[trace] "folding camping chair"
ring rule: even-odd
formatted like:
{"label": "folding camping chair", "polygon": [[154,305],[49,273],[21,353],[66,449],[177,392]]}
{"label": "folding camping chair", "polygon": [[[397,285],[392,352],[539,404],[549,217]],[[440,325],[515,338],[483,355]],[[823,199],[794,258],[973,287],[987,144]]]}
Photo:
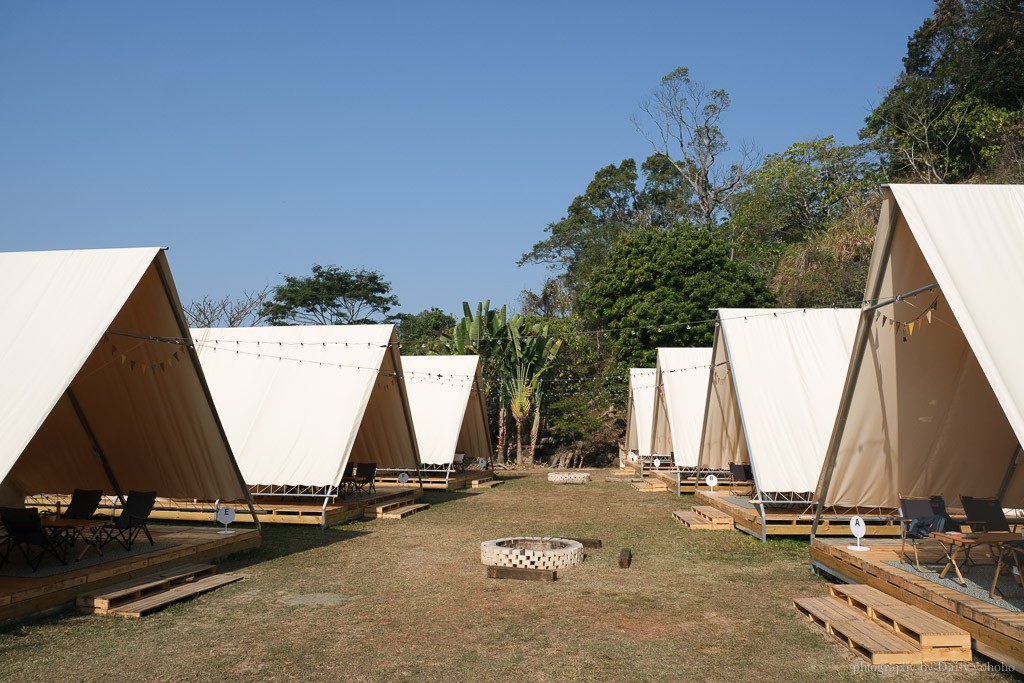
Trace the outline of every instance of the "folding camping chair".
{"label": "folding camping chair", "polygon": [[[43,557],[47,554],[53,555],[62,565],[67,565],[66,556],[67,547],[61,538],[52,536],[45,531],[37,510],[33,508],[14,508],[2,507],[0,511],[0,518],[7,532],[6,549],[3,555],[5,562],[11,553],[17,547],[33,571],[37,571]],[[32,547],[38,548],[38,552],[33,554]]]}
{"label": "folding camping chair", "polygon": [[376,463],[358,463],[353,480],[355,491],[371,492],[376,492],[375,485],[375,475],[377,467]]}
{"label": "folding camping chair", "polygon": [[147,525],[147,521],[155,504],[156,492],[147,492],[129,491],[120,515],[113,522],[104,526],[102,532],[104,536],[100,544],[101,548],[112,540],[117,540],[119,544],[127,550],[131,550],[132,545],[140,532],[144,533],[152,546],[154,542]]}
{"label": "folding camping chair", "polygon": [[[996,498],[979,498],[963,495],[961,498],[968,524],[973,533],[1011,533],[1011,528],[1003,510],[1002,503]],[[996,597],[998,580],[1001,570],[1009,559],[1017,570],[1018,581],[1022,579],[1020,560],[1020,555],[1024,553],[1024,539],[1019,540],[981,543],[990,547],[995,565],[995,571],[990,594],[992,598]]]}
{"label": "folding camping chair", "polygon": [[905,548],[908,540],[915,551],[914,564],[918,571],[924,571],[919,562],[918,541],[928,539],[931,531],[945,531],[952,525],[942,496],[922,497],[901,496],[899,498],[901,546],[900,556],[909,561]]}
{"label": "folding camping chair", "polygon": [[71,500],[60,517],[71,519],[92,519],[103,495],[101,490],[84,490],[75,488],[73,492]]}

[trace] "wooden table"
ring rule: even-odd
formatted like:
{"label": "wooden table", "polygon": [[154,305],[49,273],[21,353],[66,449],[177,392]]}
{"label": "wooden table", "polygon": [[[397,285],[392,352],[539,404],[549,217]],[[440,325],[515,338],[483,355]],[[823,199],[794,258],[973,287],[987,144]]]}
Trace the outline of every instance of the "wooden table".
{"label": "wooden table", "polygon": [[70,548],[77,538],[82,538],[86,544],[75,561],[81,560],[90,548],[94,548],[101,557],[103,555],[100,534],[101,529],[107,524],[108,520],[104,519],[76,519],[53,516],[43,516],[41,520],[42,527],[58,538]]}
{"label": "wooden table", "polygon": [[[1021,534],[1014,532],[992,532],[961,534],[950,532],[931,532],[930,537],[939,541],[947,560],[946,565],[939,574],[939,578],[944,578],[951,567],[955,572],[961,586],[967,586],[961,571],[961,566],[965,566],[970,560],[969,552],[975,547],[984,545],[991,547],[996,567],[996,571],[990,591],[990,597],[994,598],[998,597],[997,583],[1006,547],[1012,543],[1019,543],[1023,541]],[[959,564],[957,560],[962,554],[964,559],[964,565]]]}

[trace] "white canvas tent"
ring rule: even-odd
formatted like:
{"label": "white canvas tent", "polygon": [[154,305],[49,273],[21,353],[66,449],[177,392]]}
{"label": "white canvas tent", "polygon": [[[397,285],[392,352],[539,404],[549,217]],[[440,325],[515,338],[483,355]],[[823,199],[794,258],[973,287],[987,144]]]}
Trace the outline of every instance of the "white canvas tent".
{"label": "white canvas tent", "polygon": [[163,250],[155,248],[0,253],[0,318],[4,319],[5,333],[0,340],[0,483],[8,504],[38,493],[70,493],[74,488],[99,489],[110,495],[136,490],[155,490],[159,496],[233,500],[248,499],[247,489],[234,460],[190,340],[185,320]]}
{"label": "white canvas tent", "polygon": [[962,494],[1000,497],[1006,507],[1024,507],[1024,474],[1017,465],[1024,428],[1024,327],[1019,314],[1019,300],[1024,284],[1024,186],[893,185],[883,189],[884,198],[856,341],[838,414],[818,488],[819,507],[897,507],[899,495],[920,496],[942,495],[954,507]]}
{"label": "white canvas tent", "polygon": [[647,368],[631,368],[630,373],[625,446],[626,453],[646,459],[651,456],[652,434],[651,428],[653,420],[654,406],[655,370]]}
{"label": "white canvas tent", "polygon": [[192,334],[216,404],[243,474],[254,494],[327,496],[336,493],[348,462],[376,463],[379,470],[406,470],[418,474],[419,458],[393,325],[351,325],[194,329]]}
{"label": "white canvas tent", "polygon": [[693,468],[697,467],[711,364],[712,348],[658,348],[655,378],[655,410],[652,428],[652,453],[672,453],[675,466],[679,468]]}
{"label": "white canvas tent", "polygon": [[713,375],[708,394],[708,404],[701,444],[700,469],[726,469],[730,463],[750,463],[753,472],[757,500],[767,503],[809,502],[815,489],[837,407],[859,317],[857,309],[721,309],[713,354]]}
{"label": "white canvas tent", "polygon": [[403,371],[422,464],[425,470],[451,471],[457,452],[470,461],[484,460],[489,463],[491,459],[491,445],[479,358],[474,355],[454,355],[450,356],[407,356],[402,359]]}

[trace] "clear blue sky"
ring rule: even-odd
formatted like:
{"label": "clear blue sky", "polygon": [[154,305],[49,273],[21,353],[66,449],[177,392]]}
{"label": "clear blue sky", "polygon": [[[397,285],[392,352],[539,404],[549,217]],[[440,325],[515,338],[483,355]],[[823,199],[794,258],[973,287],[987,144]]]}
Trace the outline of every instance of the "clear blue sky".
{"label": "clear blue sky", "polygon": [[0,5],[0,251],[158,245],[171,247],[168,256],[183,303],[205,295],[220,297],[280,282],[282,274],[307,274],[312,263],[379,270],[391,281],[406,313],[436,306],[455,314],[464,299],[514,304],[521,288],[539,288],[546,270],[515,265],[601,167],[631,157],[643,160],[651,151],[630,122],[639,102],[676,66],[689,66],[693,78],[730,92],[733,104],[722,125],[731,142],[750,141],[769,154],[795,142],[829,134],[853,143],[866,115],[899,73],[908,37],[932,11],[931,0],[656,2],[300,2],[63,2],[7,0]]}

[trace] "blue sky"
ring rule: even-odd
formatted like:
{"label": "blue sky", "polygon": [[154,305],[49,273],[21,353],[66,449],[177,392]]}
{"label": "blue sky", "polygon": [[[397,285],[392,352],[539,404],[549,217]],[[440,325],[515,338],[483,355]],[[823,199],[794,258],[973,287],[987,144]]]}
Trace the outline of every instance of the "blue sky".
{"label": "blue sky", "polygon": [[748,140],[767,154],[824,134],[853,143],[865,117],[899,73],[908,37],[932,12],[931,0],[663,2],[325,2],[61,2],[6,0],[0,10],[0,251],[164,245],[183,301],[232,295],[280,282],[282,274],[307,274],[313,263],[379,270],[391,281],[406,313],[434,306],[456,313],[464,299],[514,304],[521,288],[539,288],[546,269],[515,265],[603,165],[648,156],[651,150],[630,121],[638,103],[672,69],[686,65],[695,79],[729,92],[733,103],[721,126],[734,145]]}

